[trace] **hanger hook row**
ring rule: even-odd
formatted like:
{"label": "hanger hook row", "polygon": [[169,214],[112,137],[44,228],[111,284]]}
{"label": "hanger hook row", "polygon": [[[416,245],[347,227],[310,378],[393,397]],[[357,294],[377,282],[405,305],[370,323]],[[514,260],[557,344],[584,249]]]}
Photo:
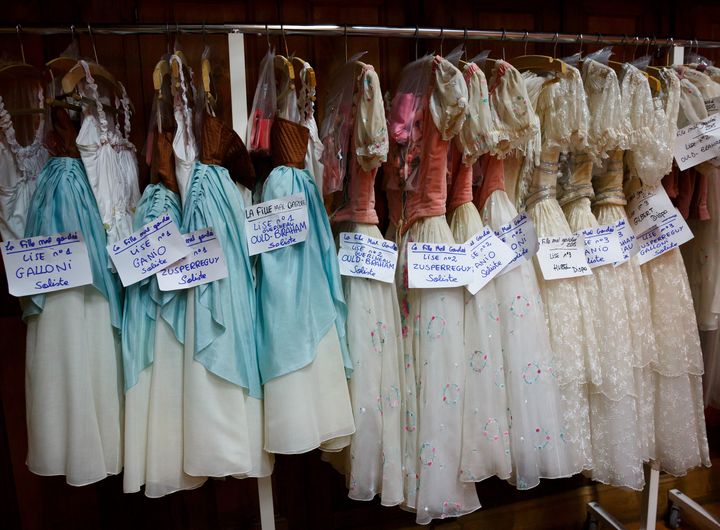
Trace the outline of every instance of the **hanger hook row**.
{"label": "hanger hook row", "polygon": [[19,24],[17,24],[16,27],[17,36],[21,54],[22,63],[25,64],[26,62],[24,47],[21,36],[22,26]]}
{"label": "hanger hook row", "polygon": [[92,46],[96,64],[99,64],[98,56],[95,43],[94,41],[94,37],[92,31],[91,25],[88,23],[87,27],[90,40]]}
{"label": "hanger hook row", "polygon": [[503,62],[505,59],[505,48],[504,43],[506,36],[506,31],[503,27],[502,30],[501,40],[502,50],[502,56]]}

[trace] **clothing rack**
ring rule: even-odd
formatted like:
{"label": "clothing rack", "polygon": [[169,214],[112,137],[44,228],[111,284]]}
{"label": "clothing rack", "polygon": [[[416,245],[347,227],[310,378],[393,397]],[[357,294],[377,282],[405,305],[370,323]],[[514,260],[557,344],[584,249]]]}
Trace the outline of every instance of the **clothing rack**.
{"label": "clothing rack", "polygon": [[138,24],[59,27],[26,27],[19,25],[12,27],[0,27],[0,34],[20,34],[45,35],[64,34],[69,32],[120,35],[144,35],[165,34],[173,32],[186,33],[226,34],[231,33],[250,34],[295,35],[312,36],[316,35],[406,38],[440,38],[478,40],[564,44],[578,43],[610,45],[651,45],[671,47],[680,46],[695,48],[720,48],[720,41],[689,39],[675,39],[671,37],[658,40],[654,37],[646,37],[621,35],[581,34],[539,32],[471,29],[467,28],[417,27],[405,27],[323,24],[313,25],[281,24],[169,24]]}
{"label": "clothing rack", "polygon": [[[104,25],[80,27],[48,27],[0,26],[0,35],[49,35],[66,34],[70,32],[109,35],[160,35],[174,33],[197,34],[227,34],[230,62],[231,99],[233,128],[244,138],[247,121],[247,97],[244,35],[313,36],[415,38],[447,38],[457,40],[483,40],[505,42],[565,44],[656,46],[670,49],[669,63],[682,65],[685,49],[720,49],[720,41],[689,39],[660,39],[636,36],[632,37],[595,34],[591,35],[541,32],[419,27],[400,27],[356,25],[232,24],[150,24]],[[646,484],[644,489],[641,510],[641,530],[655,529],[658,502],[659,468],[652,463],[645,465]],[[257,479],[262,530],[275,530],[275,520],[271,477]],[[703,519],[709,522],[708,528],[720,528],[717,522],[698,505],[675,489],[670,494],[671,509],[675,507],[675,517],[679,508],[700,514]],[[587,528],[596,528],[601,521],[610,527],[619,530],[625,527],[597,502],[590,502],[587,507],[588,515]]]}

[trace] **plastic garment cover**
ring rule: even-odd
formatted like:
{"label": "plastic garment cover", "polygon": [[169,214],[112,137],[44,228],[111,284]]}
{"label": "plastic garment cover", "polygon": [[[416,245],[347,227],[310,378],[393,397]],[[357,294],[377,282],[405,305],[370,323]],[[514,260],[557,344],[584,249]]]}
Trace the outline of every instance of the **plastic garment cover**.
{"label": "plastic garment cover", "polygon": [[427,112],[427,101],[431,88],[431,78],[433,57],[429,55],[408,64],[403,70],[400,83],[392,101],[391,110],[388,120],[388,137],[396,143],[398,149],[393,151],[391,155],[394,159],[393,165],[398,168],[399,180],[388,180],[388,188],[398,184],[399,189],[411,190],[417,188],[422,147],[422,126],[424,113]]}
{"label": "plastic garment cover", "polygon": [[256,87],[248,122],[246,145],[250,153],[257,152],[264,155],[270,155],[270,131],[277,107],[276,84],[274,66],[275,50],[269,49],[261,62],[258,83]]}

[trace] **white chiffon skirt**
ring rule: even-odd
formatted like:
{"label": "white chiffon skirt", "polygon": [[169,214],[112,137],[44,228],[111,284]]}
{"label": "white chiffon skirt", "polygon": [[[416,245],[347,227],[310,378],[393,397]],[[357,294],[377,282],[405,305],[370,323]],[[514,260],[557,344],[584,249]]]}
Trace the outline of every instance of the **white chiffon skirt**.
{"label": "white chiffon skirt", "polygon": [[[494,280],[498,300],[506,374],[506,382],[512,426],[510,432],[513,472],[512,481],[520,489],[527,489],[538,485],[541,478],[556,478],[567,477],[580,472],[583,466],[576,447],[568,442],[564,430],[563,407],[543,304],[533,265],[528,260],[514,269],[498,276]],[[483,219],[495,231],[515,218],[517,213],[507,194],[499,189],[489,196],[483,209]]]}
{"label": "white chiffon skirt", "polygon": [[332,326],[318,344],[316,357],[310,364],[300,369],[270,380],[264,383],[265,449],[269,453],[290,454],[305,453],[317,448],[332,452],[339,451],[350,444],[351,435],[355,432],[355,426],[336,327]]}
{"label": "white chiffon skirt", "polygon": [[46,294],[43,312],[27,318],[26,371],[26,398],[28,441],[27,465],[31,472],[41,475],[65,475],[68,484],[78,486],[90,484],[122,470],[123,398],[120,361],[120,342],[112,327],[108,302],[93,285]]}
{"label": "white chiffon skirt", "polygon": [[466,375],[466,360],[464,348],[464,288],[407,289],[407,245],[409,241],[423,242],[454,243],[454,239],[444,215],[422,219],[414,223],[403,237],[399,256],[397,285],[400,290],[399,296],[404,343],[406,390],[403,411],[405,425],[403,442],[405,473],[404,481],[405,499],[403,507],[417,512],[416,523],[428,525],[434,518],[457,517],[481,508],[474,483],[461,481],[462,436]]}
{"label": "white chiffon skirt", "polygon": [[[501,317],[494,281],[491,281],[474,295],[464,289],[465,306],[464,311],[464,340],[466,372],[462,440],[461,479],[465,481],[476,482],[494,476],[508,480],[512,474],[509,411],[506,390],[506,379],[508,374],[505,370],[501,340]],[[476,206],[472,203],[465,203],[455,209],[452,215],[450,225],[456,244],[464,243],[484,228]]]}
{"label": "white chiffon skirt", "polygon": [[[401,404],[404,391],[403,360],[400,318],[396,290],[393,284],[362,278],[343,276],[344,292],[348,307],[347,328],[349,351],[353,367],[352,378],[348,381],[356,429],[349,447],[336,457],[329,457],[335,467],[346,475],[350,499],[368,501],[379,495],[381,504],[389,507],[403,502],[403,488],[401,434],[402,427]],[[345,229],[375,238],[383,237],[376,225],[352,223]]]}
{"label": "white chiffon skirt", "polygon": [[215,375],[194,359],[194,289],[187,291],[186,329],[184,350],[183,447],[183,469],[186,474],[196,477],[213,477],[234,476],[238,478],[269,476],[272,472],[274,458],[263,450],[263,404],[261,400],[249,396],[246,390]]}
{"label": "white chiffon skirt", "polygon": [[138,492],[144,484],[146,497],[156,498],[181,490],[198,488],[206,481],[206,477],[194,477],[185,473],[183,467],[184,454],[183,445],[183,409],[184,347],[176,338],[172,329],[162,317],[158,308],[155,331],[153,363],[139,374],[138,382],[126,392],[124,493]]}

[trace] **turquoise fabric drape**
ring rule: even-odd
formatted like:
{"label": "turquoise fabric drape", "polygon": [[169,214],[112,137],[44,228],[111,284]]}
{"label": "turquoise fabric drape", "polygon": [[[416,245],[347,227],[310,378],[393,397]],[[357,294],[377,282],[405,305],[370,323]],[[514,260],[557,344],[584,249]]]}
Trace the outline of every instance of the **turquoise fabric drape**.
{"label": "turquoise fabric drape", "polygon": [[[123,366],[125,378],[125,392],[137,383],[140,373],[154,362],[156,319],[160,308],[160,314],[173,330],[177,340],[182,343],[184,339],[185,317],[185,292],[181,290],[164,292],[159,289],[155,275],[127,287],[125,294],[122,335]],[[137,230],[166,212],[179,227],[181,225],[180,200],[178,194],[169,190],[162,184],[150,184],[145,190],[135,212],[133,223],[133,230]]]}
{"label": "turquoise fabric drape", "polygon": [[[81,233],[87,247],[93,278],[93,285],[108,300],[112,326],[120,333],[122,322],[122,305],[123,293],[121,283],[117,275],[109,269],[109,256],[106,249],[106,236],[102,220],[83,165],[79,158],[61,157],[53,157],[48,160],[38,177],[36,189],[29,206],[25,237],[45,236],[63,232],[77,231]],[[23,318],[39,314],[43,311],[45,295],[39,294],[26,299]]]}
{"label": "turquoise fabric drape", "polygon": [[254,334],[254,326],[256,311],[252,272],[246,244],[244,203],[241,193],[232,181],[226,169],[220,166],[195,162],[192,177],[184,200],[182,232],[187,233],[212,226],[218,238],[223,250],[229,274],[227,278],[195,287],[194,307],[195,359],[216,375],[247,389],[250,396],[260,398],[262,394]]}
{"label": "turquoise fabric drape", "polygon": [[260,370],[263,382],[303,368],[314,360],[319,342],[334,324],[337,330],[347,376],[352,372],[346,337],[347,307],[344,298],[333,236],[320,194],[312,177],[307,171],[280,165],[272,171],[265,182],[262,197],[263,202],[300,193],[305,194],[308,210],[309,230],[307,239],[300,243],[261,254],[257,262],[257,294],[258,312],[256,331]]}

